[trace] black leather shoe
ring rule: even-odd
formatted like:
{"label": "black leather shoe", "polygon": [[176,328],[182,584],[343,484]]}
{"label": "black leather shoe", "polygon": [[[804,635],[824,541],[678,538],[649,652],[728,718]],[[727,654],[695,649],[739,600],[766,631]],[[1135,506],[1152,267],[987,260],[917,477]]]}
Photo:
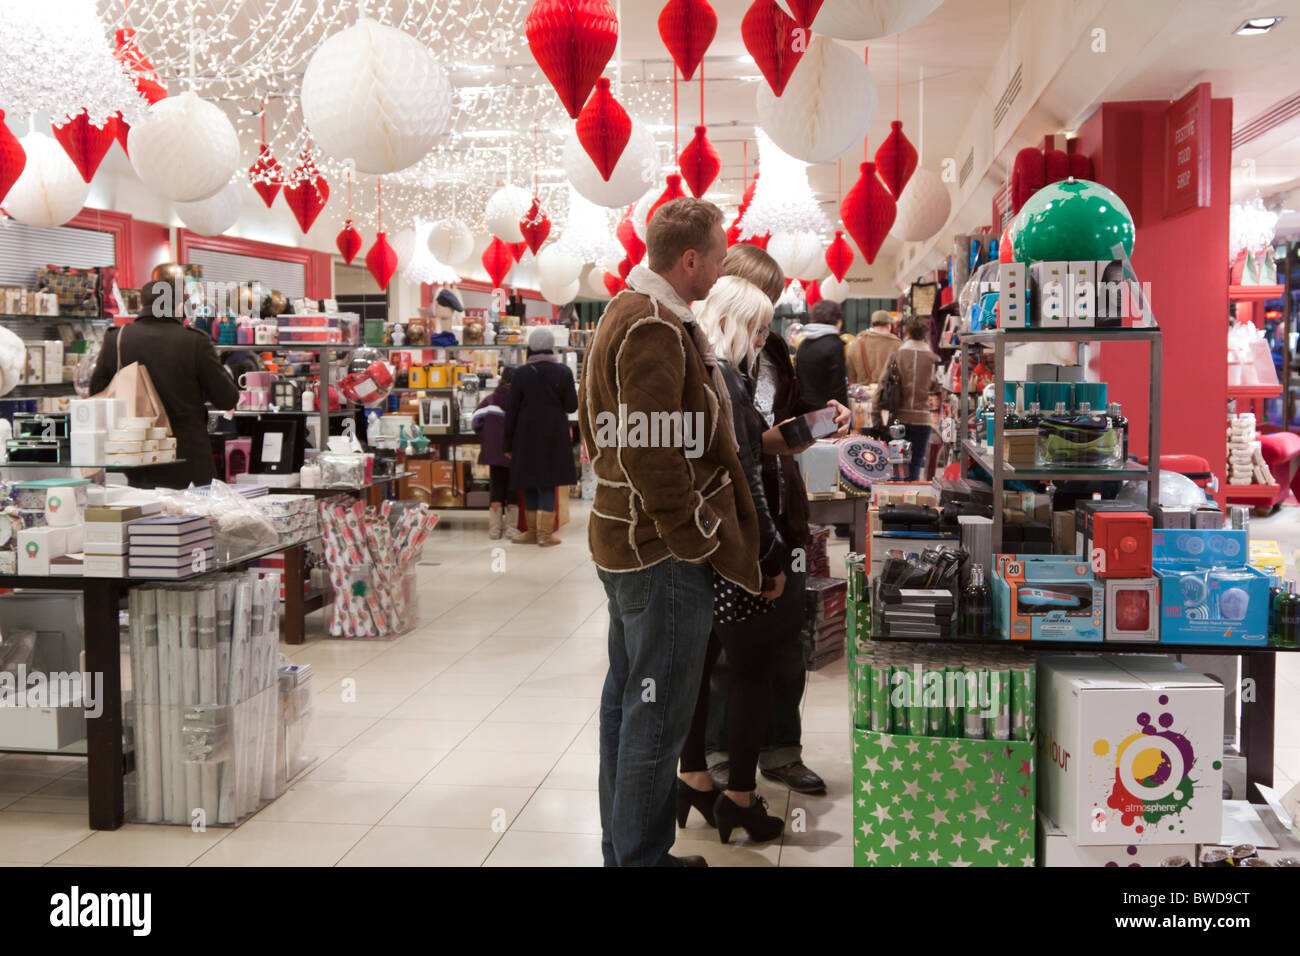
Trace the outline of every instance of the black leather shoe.
{"label": "black leather shoe", "polygon": [[761,770],[762,775],[766,778],[783,784],[796,792],[808,794],[825,794],[826,786],[823,779],[804,765],[800,760],[780,767]]}
{"label": "black leather shoe", "polygon": [[751,842],[765,842],[779,837],[783,830],[784,822],[781,818],[768,815],[766,801],[755,794],[751,796],[751,803],[746,807],[738,805],[728,798],[724,792],[718,795],[715,810],[715,818],[721,842],[728,845],[733,828],[744,828]]}
{"label": "black leather shoe", "polygon": [[710,826],[716,826],[714,818],[714,806],[718,794],[717,790],[700,791],[691,786],[679,777],[677,781],[676,808],[677,812],[676,816],[679,827],[685,827],[692,806],[698,810]]}
{"label": "black leather shoe", "polygon": [[670,854],[666,857],[670,861],[669,865],[679,867],[708,867],[708,863],[704,857],[699,855],[693,855],[678,857],[673,856]]}
{"label": "black leather shoe", "polygon": [[729,781],[729,763],[724,761],[709,768],[709,774],[713,782],[714,786],[717,790],[722,790],[726,789]]}

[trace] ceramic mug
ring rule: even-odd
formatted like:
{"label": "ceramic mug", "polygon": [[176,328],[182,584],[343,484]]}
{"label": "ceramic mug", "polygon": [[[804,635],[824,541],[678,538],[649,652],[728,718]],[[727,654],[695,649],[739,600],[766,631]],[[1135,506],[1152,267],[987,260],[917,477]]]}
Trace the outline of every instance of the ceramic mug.
{"label": "ceramic mug", "polygon": [[240,375],[239,380],[239,385],[241,389],[249,390],[264,389],[269,389],[275,378],[274,373],[268,372],[247,372]]}

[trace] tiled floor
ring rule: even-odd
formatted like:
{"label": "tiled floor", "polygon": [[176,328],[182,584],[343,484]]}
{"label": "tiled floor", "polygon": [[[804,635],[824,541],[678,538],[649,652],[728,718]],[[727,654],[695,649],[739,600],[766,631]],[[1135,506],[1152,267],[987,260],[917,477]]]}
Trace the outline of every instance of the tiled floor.
{"label": "tiled floor", "polygon": [[[319,759],[286,793],[238,828],[194,833],[187,828],[131,825],[110,833],[86,829],[85,761],[66,758],[0,756],[0,865],[600,865],[596,710],[606,664],[604,594],[586,554],[584,506],[578,505],[560,547],[545,550],[487,540],[482,517],[449,512],[429,543],[420,569],[422,626],[396,641],[366,643],[313,639],[307,646],[281,649],[313,665],[316,698],[311,741]],[[799,796],[759,778],[759,792],[788,823],[782,841],[724,846],[695,813],[680,834],[675,853],[702,853],[713,866],[846,866],[852,864],[851,784],[845,670],[842,663],[810,675],[804,705],[804,759],[829,782],[828,796]],[[1278,786],[1287,787],[1300,778],[1300,657],[1282,654],[1278,661]],[[1282,538],[1285,554],[1300,544],[1300,513],[1293,509],[1252,529],[1255,535]],[[496,546],[504,548],[505,571],[493,571]],[[355,681],[355,700],[344,701],[343,680]],[[845,547],[837,544],[831,560],[839,568]]]}

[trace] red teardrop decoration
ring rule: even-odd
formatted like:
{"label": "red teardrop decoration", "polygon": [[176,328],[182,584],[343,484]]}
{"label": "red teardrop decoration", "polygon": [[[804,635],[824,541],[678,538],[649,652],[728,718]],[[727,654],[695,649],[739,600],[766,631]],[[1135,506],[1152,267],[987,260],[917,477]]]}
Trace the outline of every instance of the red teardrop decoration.
{"label": "red teardrop decoration", "polygon": [[167,96],[167,87],[153,64],[140,49],[136,37],[136,30],[128,28],[120,28],[115,31],[115,47],[113,54],[131,77],[136,88],[151,105],[156,103]]}
{"label": "red teardrop decoration", "polygon": [[1090,181],[1094,180],[1094,167],[1091,159],[1084,154],[1076,152],[1069,154],[1069,175],[1075,178]]}
{"label": "red teardrop decoration", "polygon": [[825,256],[826,264],[838,281],[843,281],[855,257],[851,244],[844,237],[843,230],[837,230],[834,238],[828,247]]}
{"label": "red teardrop decoration", "polygon": [[707,127],[701,125],[695,127],[694,137],[682,152],[679,158],[679,165],[683,178],[696,198],[702,197],[716,179],[721,169],[720,155],[707,136]]}
{"label": "red teardrop decoration", "polygon": [[681,187],[682,177],[676,173],[668,174],[666,179],[667,183],[666,188],[649,210],[647,216],[647,224],[651,221],[659,208],[668,202],[686,197]]}
{"label": "red teardrop decoration", "polygon": [[820,287],[820,282],[816,280],[801,280],[801,284],[805,295],[805,300],[807,305],[810,310],[816,303],[822,299]]}
{"label": "red teardrop decoration", "polygon": [[1050,184],[1064,180],[1070,175],[1070,163],[1069,156],[1062,150],[1051,149],[1044,152],[1044,167],[1046,183]]}
{"label": "red teardrop decoration", "polygon": [[618,269],[619,278],[624,282],[626,281],[628,275],[633,267],[633,263],[630,262],[626,256],[619,262]]}
{"label": "red teardrop decoration", "polygon": [[602,76],[597,83],[595,92],[578,115],[575,128],[578,140],[592,160],[604,180],[608,181],[629,140],[632,127],[631,118],[610,91],[610,81]]}
{"label": "red teardrop decoration", "polygon": [[379,232],[374,243],[366,254],[365,262],[368,269],[382,290],[386,290],[398,266],[398,258],[396,253],[388,242],[384,232]]}
{"label": "red teardrop decoration", "polygon": [[616,296],[626,287],[625,282],[618,276],[605,271],[603,279],[606,288],[611,298]]}
{"label": "red teardrop decoration", "polygon": [[0,109],[0,203],[2,203],[7,194],[22,173],[26,163],[25,151],[19,141],[4,122],[4,111]]}
{"label": "red teardrop decoration", "polygon": [[743,194],[741,203],[739,207],[739,212],[742,216],[747,210],[752,202],[755,195],[759,177],[759,173],[756,172]]}
{"label": "red teardrop decoration", "polygon": [[740,242],[740,232],[739,219],[739,215],[737,218],[726,231],[726,235],[728,248],[732,247]]}
{"label": "red teardrop decoration", "polygon": [[795,32],[800,27],[772,0],[755,0],[742,20],[742,36],[745,47],[760,69],[775,95],[780,97],[806,47],[806,42],[798,43]]}
{"label": "red teardrop decoration", "polygon": [[521,261],[524,255],[528,250],[528,245],[526,241],[522,241],[517,243],[507,243],[512,256],[513,262],[517,262]]}
{"label": "red teardrop decoration", "polygon": [[336,245],[346,264],[351,264],[360,250],[362,243],[362,238],[360,234],[354,227],[351,219],[347,219],[342,229],[336,238]]}
{"label": "red teardrop decoration", "polygon": [[123,153],[129,157],[128,140],[130,126],[121,116],[120,112],[117,116],[116,135],[117,140],[122,149]]}
{"label": "red teardrop decoration", "polygon": [[289,177],[283,188],[284,197],[304,234],[308,232],[326,204],[329,194],[328,184],[313,163],[305,149],[300,158],[300,165]]}
{"label": "red teardrop decoration", "polygon": [[903,133],[901,120],[891,121],[891,131],[878,148],[874,158],[881,178],[896,199],[901,197],[903,190],[917,166],[918,160],[917,151]]}
{"label": "red teardrop decoration", "polygon": [[841,218],[847,231],[857,244],[868,264],[873,263],[896,217],[896,204],[894,198],[880,180],[873,162],[864,162],[860,168],[860,178],[844,197],[841,207]]}
{"label": "red teardrop decoration", "polygon": [[644,257],[646,250],[645,244],[637,234],[631,218],[632,206],[628,211],[618,224],[616,231],[616,237],[625,250],[629,262],[633,265],[639,264]]}
{"label": "red teardrop decoration", "polygon": [[658,26],[661,38],[684,78],[689,81],[716,35],[718,21],[716,13],[706,0],[669,0],[659,15]]}
{"label": "red teardrop decoration", "polygon": [[520,221],[520,227],[527,248],[536,255],[539,250],[550,234],[552,223],[541,207],[539,198],[535,196],[529,210]]}
{"label": "red teardrop decoration", "polygon": [[619,26],[614,9],[607,0],[536,0],[526,19],[526,38],[534,58],[559,96],[570,118],[576,118],[616,48]]}
{"label": "red teardrop decoration", "polygon": [[267,208],[271,208],[275,199],[284,183],[284,171],[280,163],[274,157],[266,144],[262,143],[257,160],[249,167],[249,178],[252,186],[262,199]]}
{"label": "red teardrop decoration", "polygon": [[506,276],[515,263],[515,259],[510,246],[498,237],[493,237],[492,241],[487,247],[481,257],[481,262],[493,282],[493,288],[500,288]]}
{"label": "red teardrop decoration", "polygon": [[115,117],[108,119],[102,128],[92,125],[87,111],[83,110],[60,127],[52,125],[53,135],[73,162],[84,181],[90,184],[96,171],[115,139],[117,121]]}
{"label": "red teardrop decoration", "polygon": [[785,0],[793,18],[801,28],[810,29],[819,11],[823,4],[824,0]]}
{"label": "red teardrop decoration", "polygon": [[1013,169],[1011,183],[1011,199],[1012,213],[1016,214],[1030,197],[1046,184],[1044,158],[1042,151],[1034,147],[1025,147],[1018,152],[1013,163]]}

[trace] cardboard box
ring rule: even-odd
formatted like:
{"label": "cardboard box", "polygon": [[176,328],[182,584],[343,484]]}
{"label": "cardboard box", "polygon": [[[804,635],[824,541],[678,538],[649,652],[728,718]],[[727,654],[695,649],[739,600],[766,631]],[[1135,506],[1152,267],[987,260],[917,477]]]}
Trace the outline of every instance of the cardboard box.
{"label": "cardboard box", "polygon": [[1000,262],[999,270],[998,328],[1025,328],[1028,324],[1028,290],[1025,264],[1018,262]]}
{"label": "cardboard box", "polygon": [[1249,564],[1264,573],[1281,577],[1285,577],[1285,560],[1281,552],[1278,542],[1269,540],[1251,540],[1248,546]]}
{"label": "cardboard box", "polygon": [[1037,865],[1041,867],[1123,867],[1127,868],[1156,867],[1170,857],[1183,856],[1195,867],[1198,857],[1195,843],[1174,844],[1079,846],[1041,810],[1037,813]]}
{"label": "cardboard box", "polygon": [[67,553],[67,529],[47,527],[21,529],[18,535],[18,571],[19,575],[49,576],[49,562],[53,558]]}
{"label": "cardboard box", "polygon": [[105,555],[86,553],[83,567],[83,577],[123,578],[127,576],[128,560],[126,555]]}
{"label": "cardboard box", "polygon": [[1069,326],[1067,306],[1068,263],[1064,261],[1043,261],[1031,263],[1029,269],[1031,293],[1034,304],[1035,325],[1044,328],[1065,328]]}
{"label": "cardboard box", "polygon": [[1247,532],[1234,530],[1164,529],[1153,533],[1154,568],[1161,585],[1161,641],[1168,643],[1267,646],[1269,576],[1243,563],[1247,555]]}
{"label": "cardboard box", "polygon": [[1199,844],[1218,837],[1222,814],[1223,686],[1164,657],[1132,655],[1123,657],[1039,657],[1039,743],[1042,771],[1039,780],[1039,806],[1078,845]]}
{"label": "cardboard box", "polygon": [[1071,261],[1068,265],[1069,282],[1068,286],[1067,311],[1068,324],[1071,328],[1082,327],[1094,327],[1096,323],[1096,261],[1087,261]]}
{"label": "cardboard box", "polygon": [[70,440],[70,459],[73,464],[99,464],[104,460],[107,432],[103,430],[87,431],[78,431],[74,430]]}
{"label": "cardboard box", "polygon": [[1015,555],[997,554],[995,558],[996,571],[992,581],[993,611],[998,627],[1004,639],[1085,642],[1102,642],[1104,627],[1104,589],[1092,575],[1088,564],[1073,557],[1050,555]]}
{"label": "cardboard box", "polygon": [[85,707],[79,682],[50,681],[45,683],[43,693],[38,697],[28,698],[28,688],[15,689],[15,699],[12,705],[0,707],[0,747],[46,751],[56,751],[82,740],[86,735]]}

